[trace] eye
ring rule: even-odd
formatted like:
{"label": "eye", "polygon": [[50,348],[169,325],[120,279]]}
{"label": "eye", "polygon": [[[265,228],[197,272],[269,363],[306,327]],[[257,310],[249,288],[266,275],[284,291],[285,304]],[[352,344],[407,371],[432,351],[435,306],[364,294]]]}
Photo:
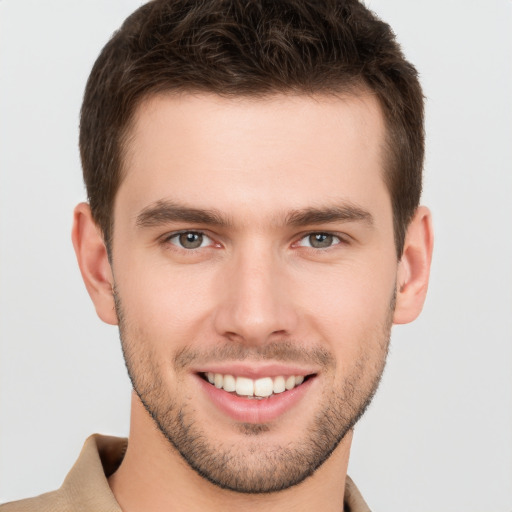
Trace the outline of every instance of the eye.
{"label": "eye", "polygon": [[172,244],[184,249],[191,250],[212,245],[213,241],[207,236],[204,233],[192,231],[185,232],[177,233],[168,238],[168,241]]}
{"label": "eye", "polygon": [[324,249],[329,248],[342,242],[339,236],[328,233],[312,233],[304,237],[299,241],[297,245],[303,247],[309,247],[317,249]]}

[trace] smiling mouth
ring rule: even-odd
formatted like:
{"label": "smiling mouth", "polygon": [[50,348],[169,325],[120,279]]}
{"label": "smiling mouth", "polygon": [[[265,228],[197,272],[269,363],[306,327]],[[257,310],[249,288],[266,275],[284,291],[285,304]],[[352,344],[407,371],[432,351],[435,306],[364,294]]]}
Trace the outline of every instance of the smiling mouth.
{"label": "smiling mouth", "polygon": [[296,375],[286,376],[266,377],[255,379],[227,374],[207,372],[199,374],[202,378],[217,388],[244,398],[260,400],[289,391],[301,385],[306,381],[315,375]]}

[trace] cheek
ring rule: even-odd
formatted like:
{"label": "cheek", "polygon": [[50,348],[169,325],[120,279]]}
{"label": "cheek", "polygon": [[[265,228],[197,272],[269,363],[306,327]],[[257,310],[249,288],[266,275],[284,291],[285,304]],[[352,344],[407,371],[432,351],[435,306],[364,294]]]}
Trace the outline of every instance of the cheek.
{"label": "cheek", "polygon": [[334,270],[330,269],[325,276],[316,275],[304,281],[301,287],[295,294],[297,302],[300,306],[300,314],[312,336],[320,337],[320,342],[327,344],[336,356],[341,372],[356,364],[363,354],[371,359],[378,359],[386,349],[392,318],[392,306],[395,283],[395,273],[392,266],[385,271],[378,268],[368,270],[367,266],[352,265]]}
{"label": "cheek", "polygon": [[366,323],[381,319],[383,314],[388,312],[396,281],[396,267],[393,263],[385,266],[372,265],[362,261],[345,263],[334,267],[320,267],[307,270],[299,269],[292,278],[294,282],[292,285],[297,302],[304,305],[304,312],[314,311],[316,316],[326,324],[352,325],[359,323]]}
{"label": "cheek", "polygon": [[203,321],[211,307],[211,277],[207,272],[190,269],[171,268],[164,263],[150,261],[135,257],[119,262],[116,266],[116,287],[123,306],[123,312],[130,329],[139,331],[140,335],[150,338],[152,343],[172,346],[176,339],[181,339],[186,343],[194,338],[193,333],[198,331],[204,323]]}

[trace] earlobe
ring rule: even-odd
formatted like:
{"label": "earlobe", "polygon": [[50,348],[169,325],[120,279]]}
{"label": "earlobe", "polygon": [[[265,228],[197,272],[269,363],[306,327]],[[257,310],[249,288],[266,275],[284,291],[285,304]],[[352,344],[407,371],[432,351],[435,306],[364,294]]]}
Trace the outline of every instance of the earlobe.
{"label": "earlobe", "polygon": [[75,208],[72,232],[72,240],[82,277],[88,292],[94,304],[98,316],[105,322],[112,325],[117,325],[118,321],[116,313],[113,292],[113,277],[104,241],[100,229],[93,220],[89,204],[81,203]]}
{"label": "earlobe", "polygon": [[396,305],[393,322],[397,324],[409,323],[418,317],[423,307],[428,287],[433,246],[433,232],[431,214],[427,208],[420,205],[408,227],[402,256],[398,270],[396,298]]}

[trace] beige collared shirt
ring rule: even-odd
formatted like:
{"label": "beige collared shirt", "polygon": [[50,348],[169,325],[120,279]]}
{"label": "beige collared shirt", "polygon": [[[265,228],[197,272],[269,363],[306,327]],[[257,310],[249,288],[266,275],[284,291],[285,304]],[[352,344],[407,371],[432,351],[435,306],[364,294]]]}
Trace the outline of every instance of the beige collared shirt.
{"label": "beige collared shirt", "polygon": [[[124,456],[127,446],[127,439],[96,434],[89,437],[86,441],[79,457],[75,464],[68,474],[60,489],[32,498],[0,505],[0,512],[122,512],[120,507],[109,487],[107,478],[118,468]],[[371,512],[352,480],[347,475],[345,490],[344,506],[345,512]]]}

